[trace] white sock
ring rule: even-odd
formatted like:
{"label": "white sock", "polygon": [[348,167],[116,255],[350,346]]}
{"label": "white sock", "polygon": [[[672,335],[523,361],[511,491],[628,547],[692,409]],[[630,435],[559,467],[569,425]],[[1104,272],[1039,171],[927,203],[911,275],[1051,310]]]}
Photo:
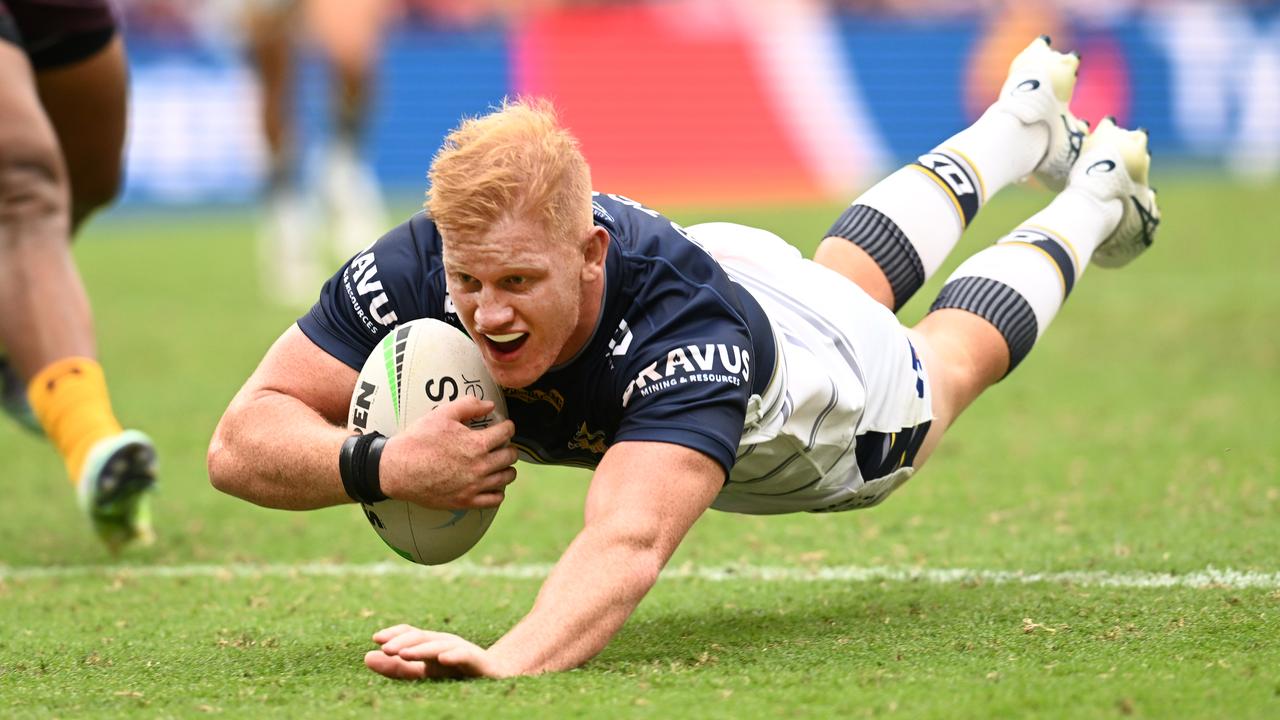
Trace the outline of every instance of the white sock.
{"label": "white sock", "polygon": [[1115,229],[1123,209],[1114,201],[1101,201],[1082,190],[1068,188],[1049,205],[992,246],[980,251],[962,263],[948,279],[931,310],[954,308],[967,310],[988,320],[1004,336],[1010,352],[1010,372],[1024,358],[1055,317],[1082,274],[1094,250]]}
{"label": "white sock", "polygon": [[1029,174],[1044,156],[1049,132],[1042,124],[1026,125],[1011,114],[992,108],[970,127],[952,137],[913,163],[893,173],[857,198],[826,234],[847,239],[867,252],[884,271],[894,294],[894,309],[899,308],[938,270],[982,205],[999,190]]}
{"label": "white sock", "polygon": [[987,110],[974,124],[940,144],[939,148],[960,155],[972,165],[986,191],[983,202],[1000,190],[1030,175],[1046,153],[1049,141],[1049,129],[1041,123],[1025,124],[1011,113],[992,107]]}

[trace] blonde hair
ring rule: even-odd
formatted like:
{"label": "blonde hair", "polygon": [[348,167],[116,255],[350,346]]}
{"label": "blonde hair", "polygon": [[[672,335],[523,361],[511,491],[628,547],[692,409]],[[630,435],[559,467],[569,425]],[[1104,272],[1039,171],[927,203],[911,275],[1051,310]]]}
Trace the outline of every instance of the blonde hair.
{"label": "blonde hair", "polygon": [[482,235],[495,224],[514,218],[529,218],[539,223],[546,232],[558,239],[569,239],[591,227],[591,181],[589,168],[574,136],[559,124],[553,105],[544,99],[505,100],[500,108],[484,116],[466,119],[445,138],[429,169],[425,208],[446,237]]}

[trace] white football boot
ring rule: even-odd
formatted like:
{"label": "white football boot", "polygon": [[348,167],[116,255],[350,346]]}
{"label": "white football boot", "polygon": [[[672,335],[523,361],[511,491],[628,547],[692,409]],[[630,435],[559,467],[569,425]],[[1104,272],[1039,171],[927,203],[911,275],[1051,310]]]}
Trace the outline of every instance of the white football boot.
{"label": "white football boot", "polygon": [[118,434],[102,439],[93,445],[86,458],[78,482],[78,497],[81,506],[88,516],[95,531],[112,552],[117,552],[124,546],[132,543],[147,545],[155,541],[151,521],[150,502],[156,479],[156,453],[151,439],[140,431],[126,430]]}
{"label": "white football boot", "polygon": [[1041,35],[1016,56],[1011,64],[1008,76],[992,109],[1008,112],[1025,124],[1043,123],[1050,133],[1047,151],[1032,173],[1046,187],[1056,191],[1063,189],[1071,169],[1080,154],[1083,141],[1088,131],[1088,124],[1072,115],[1069,105],[1075,87],[1080,59],[1076,53],[1060,53],[1051,49],[1049,36]]}
{"label": "white football boot", "polygon": [[366,248],[386,232],[388,212],[377,178],[371,166],[361,159],[355,147],[346,142],[335,142],[328,152],[325,160],[322,188],[324,201],[332,220],[333,246],[343,261]]}
{"label": "white football boot", "polygon": [[292,188],[280,188],[268,192],[259,233],[259,250],[262,286],[266,297],[276,305],[293,309],[308,307],[318,295],[318,289],[324,275],[319,257],[320,249],[316,241],[317,229],[317,211],[301,192]]}
{"label": "white football boot", "polygon": [[1085,140],[1081,156],[1070,176],[1070,188],[1081,190],[1103,202],[1119,201],[1123,207],[1119,222],[1113,232],[1101,242],[1092,255],[1091,263],[1100,267],[1117,268],[1127,264],[1147,249],[1153,242],[1160,218],[1155,191],[1149,187],[1150,158],[1147,131],[1140,129],[1131,131],[1118,127],[1112,118],[1108,117],[1099,122],[1097,129]]}

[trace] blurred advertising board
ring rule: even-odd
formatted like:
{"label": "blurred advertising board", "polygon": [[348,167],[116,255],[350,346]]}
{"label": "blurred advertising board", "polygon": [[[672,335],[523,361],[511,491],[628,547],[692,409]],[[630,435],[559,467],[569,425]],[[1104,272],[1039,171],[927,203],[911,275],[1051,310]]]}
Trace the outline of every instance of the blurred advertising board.
{"label": "blurred advertising board", "polygon": [[[926,16],[868,12],[797,0],[674,0],[658,3],[608,3],[546,9],[499,21],[449,28],[418,23],[398,24],[384,40],[376,105],[365,148],[384,186],[418,192],[439,139],[462,115],[481,113],[508,93],[550,96],[582,141],[600,189],[622,192],[650,203],[743,203],[844,197],[964,126],[994,97],[1011,56],[1036,34],[1052,34],[1055,47],[1078,49],[1084,58],[1073,110],[1091,121],[1111,113],[1124,125],[1148,127],[1153,151],[1169,167],[1170,159],[1266,180],[1280,172],[1280,9],[1275,4],[1191,1],[1053,4],[1025,3],[996,14],[954,12]],[[251,199],[261,186],[264,164],[255,81],[234,43],[209,38],[180,41],[141,35],[130,38],[133,90],[128,196],[132,201],[199,202]],[[297,109],[304,146],[315,148],[327,134],[325,69],[312,59],[301,72]]]}

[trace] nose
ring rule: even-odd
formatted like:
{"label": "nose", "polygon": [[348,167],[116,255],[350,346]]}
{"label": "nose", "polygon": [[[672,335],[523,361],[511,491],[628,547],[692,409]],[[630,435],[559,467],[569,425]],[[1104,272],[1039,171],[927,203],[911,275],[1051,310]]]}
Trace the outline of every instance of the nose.
{"label": "nose", "polygon": [[495,332],[503,330],[514,320],[514,310],[501,294],[487,288],[480,292],[474,316],[474,322],[476,329],[482,332]]}

